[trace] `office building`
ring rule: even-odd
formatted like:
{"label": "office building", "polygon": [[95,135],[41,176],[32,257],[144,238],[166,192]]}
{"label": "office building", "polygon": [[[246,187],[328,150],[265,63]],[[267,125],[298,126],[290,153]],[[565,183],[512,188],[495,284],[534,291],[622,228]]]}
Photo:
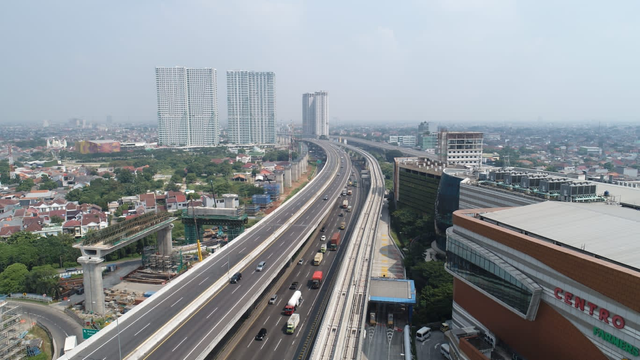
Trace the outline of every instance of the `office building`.
{"label": "office building", "polygon": [[634,359],[640,356],[640,277],[640,217],[637,210],[603,203],[545,202],[514,208],[459,210],[453,214],[453,226],[447,230],[447,255],[446,270],[454,276],[453,329],[445,334],[457,358],[481,359],[486,358],[529,359]]}
{"label": "office building", "polygon": [[217,146],[219,142],[219,129],[217,95],[217,74],[216,69],[209,68],[163,67],[156,67],[157,98],[158,102],[158,144],[166,146]]}
{"label": "office building", "polygon": [[481,167],[482,161],[483,137],[483,133],[477,132],[454,132],[442,131],[438,133],[438,152],[440,161],[450,165],[470,166],[478,168]]}
{"label": "office building", "polygon": [[316,138],[329,135],[328,93],[324,91],[320,91],[313,93],[305,93],[302,97],[302,112],[303,136],[306,137]]}
{"label": "office building", "polygon": [[259,72],[239,70],[227,71],[228,134],[229,143],[242,145],[251,144],[276,144],[276,115],[275,72]]}
{"label": "office building", "polygon": [[394,192],[393,196],[396,206],[400,209],[406,209],[421,215],[427,215],[433,218],[434,214],[440,180],[445,166],[441,163],[427,158],[415,157],[399,157],[394,159]]}
{"label": "office building", "polygon": [[389,143],[392,144],[397,144],[398,146],[407,147],[415,147],[416,143],[416,137],[412,135],[406,135],[402,136],[390,136],[389,139]]}

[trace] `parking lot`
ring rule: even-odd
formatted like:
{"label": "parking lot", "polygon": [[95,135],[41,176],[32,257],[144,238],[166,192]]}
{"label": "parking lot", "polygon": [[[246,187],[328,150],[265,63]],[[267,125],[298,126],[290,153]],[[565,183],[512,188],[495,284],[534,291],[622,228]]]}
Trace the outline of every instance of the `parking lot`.
{"label": "parking lot", "polygon": [[417,360],[442,360],[446,358],[440,354],[440,350],[439,348],[441,343],[445,342],[444,334],[437,329],[432,329],[431,335],[428,339],[423,342],[418,341],[414,338],[416,346],[417,356]]}

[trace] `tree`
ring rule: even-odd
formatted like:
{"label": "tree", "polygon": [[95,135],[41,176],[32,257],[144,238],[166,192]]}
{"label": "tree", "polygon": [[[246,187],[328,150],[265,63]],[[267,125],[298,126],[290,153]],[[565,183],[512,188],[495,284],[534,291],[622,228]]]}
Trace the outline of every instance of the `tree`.
{"label": "tree", "polygon": [[33,179],[29,178],[26,179],[20,182],[20,184],[16,187],[16,191],[18,191],[27,192],[31,190],[34,185],[34,183]]}
{"label": "tree", "polygon": [[40,183],[39,188],[41,190],[50,190],[54,189],[58,187],[58,183],[52,180],[48,175],[44,174],[43,174],[41,178],[42,178],[42,182]]}
{"label": "tree", "polygon": [[180,186],[172,182],[170,182],[165,185],[165,190],[168,191],[180,191]]}
{"label": "tree", "polygon": [[0,293],[4,294],[17,293],[21,293],[25,291],[25,280],[29,272],[27,268],[24,264],[19,263],[15,263],[7,267],[0,275]]}
{"label": "tree", "polygon": [[385,155],[387,162],[392,163],[394,163],[394,158],[403,156],[403,154],[401,151],[397,150],[390,150],[385,152]]}
{"label": "tree", "polygon": [[31,270],[26,278],[25,284],[27,291],[37,294],[46,294],[52,297],[58,295],[58,280],[57,271],[50,265],[45,265],[43,266],[36,266]]}
{"label": "tree", "polygon": [[189,184],[195,183],[197,181],[197,177],[195,173],[188,173],[186,177],[186,183]]}
{"label": "tree", "polygon": [[182,183],[183,179],[183,177],[179,175],[174,173],[171,177],[170,180],[171,183]]}
{"label": "tree", "polygon": [[62,224],[64,221],[65,220],[56,215],[52,215],[50,219],[51,223],[58,224]]}
{"label": "tree", "polygon": [[129,170],[125,169],[117,169],[116,175],[119,182],[123,184],[132,183],[134,182],[135,178],[135,176]]}

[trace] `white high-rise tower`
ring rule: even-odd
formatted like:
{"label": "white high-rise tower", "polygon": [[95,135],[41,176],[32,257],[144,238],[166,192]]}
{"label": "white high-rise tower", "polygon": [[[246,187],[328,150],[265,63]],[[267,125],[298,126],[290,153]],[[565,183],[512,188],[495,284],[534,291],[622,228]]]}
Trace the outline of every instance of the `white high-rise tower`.
{"label": "white high-rise tower", "polygon": [[217,146],[219,142],[219,128],[217,94],[217,73],[215,68],[156,67],[157,98],[158,102],[158,141],[160,145],[175,146]]}
{"label": "white high-rise tower", "polygon": [[329,133],[328,112],[328,93],[324,91],[319,91],[314,93],[307,93],[303,94],[302,105],[303,132],[304,136],[316,138],[323,135],[328,137]]}
{"label": "white high-rise tower", "polygon": [[276,128],[275,124],[276,112],[275,73],[271,72],[259,72],[239,70],[229,70],[227,74],[227,94],[229,142],[233,144],[276,144]]}

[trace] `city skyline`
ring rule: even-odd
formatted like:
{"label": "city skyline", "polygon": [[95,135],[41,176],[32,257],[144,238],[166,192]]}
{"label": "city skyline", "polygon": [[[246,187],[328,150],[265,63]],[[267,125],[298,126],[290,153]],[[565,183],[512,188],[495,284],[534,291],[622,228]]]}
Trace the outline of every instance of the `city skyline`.
{"label": "city skyline", "polygon": [[219,133],[217,91],[217,73],[215,68],[189,68],[175,66],[177,67],[156,67],[156,78],[158,109],[158,141],[159,145],[174,146],[217,146],[219,142]]}
{"label": "city skyline", "polygon": [[[3,44],[8,55],[0,60],[5,73],[0,91],[5,104],[0,110],[0,123],[40,122],[46,119],[54,122],[76,117],[103,122],[108,114],[118,121],[147,122],[156,119],[157,104],[151,69],[159,64],[236,69],[270,70],[278,74],[278,120],[301,122],[299,95],[310,89],[332,89],[331,123],[375,123],[405,121],[460,122],[535,122],[539,117],[552,122],[595,120],[604,121],[638,121],[639,74],[635,69],[640,57],[640,50],[630,44],[636,43],[640,28],[634,17],[640,10],[640,3],[624,0],[611,7],[597,2],[532,2],[499,0],[411,2],[394,5],[326,2],[304,3],[291,0],[277,3],[256,0],[247,2],[195,2],[154,4],[114,2],[109,4],[36,2],[40,12],[32,12],[33,3],[7,2],[0,21]],[[226,124],[226,102],[220,102],[221,124]],[[327,18],[333,19],[331,29],[323,29]],[[225,88],[220,89],[221,98],[226,97]],[[233,37],[225,34],[232,27]]]}

